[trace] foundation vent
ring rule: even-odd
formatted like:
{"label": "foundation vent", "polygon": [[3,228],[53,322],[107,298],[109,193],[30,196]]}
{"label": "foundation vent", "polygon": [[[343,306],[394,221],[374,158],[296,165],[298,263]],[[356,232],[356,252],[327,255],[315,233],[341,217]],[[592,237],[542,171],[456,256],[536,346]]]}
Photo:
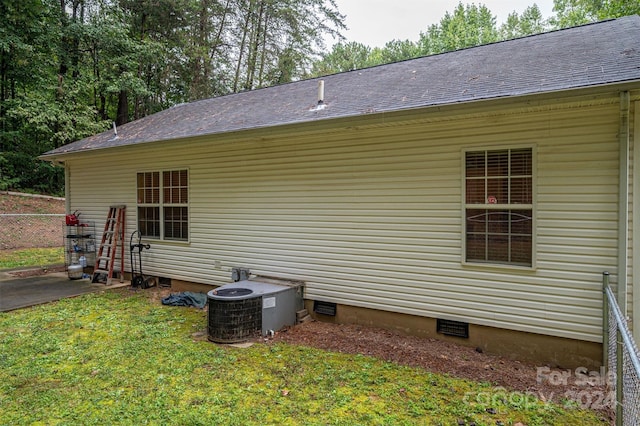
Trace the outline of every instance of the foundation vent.
{"label": "foundation vent", "polygon": [[320,301],[314,301],[314,305],[313,309],[315,313],[331,316],[336,316],[337,307],[336,303]]}
{"label": "foundation vent", "polygon": [[454,320],[437,319],[437,332],[446,335],[465,338],[469,338],[469,324],[465,322],[453,321]]}

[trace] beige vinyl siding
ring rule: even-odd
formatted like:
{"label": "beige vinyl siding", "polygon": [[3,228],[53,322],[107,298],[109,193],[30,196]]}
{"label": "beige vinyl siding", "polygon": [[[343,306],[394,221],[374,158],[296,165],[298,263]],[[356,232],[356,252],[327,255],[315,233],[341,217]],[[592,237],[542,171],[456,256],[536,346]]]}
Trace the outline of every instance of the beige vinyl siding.
{"label": "beige vinyl siding", "polygon": [[[190,177],[190,243],[150,242],[152,246],[143,258],[145,272],[171,278],[218,285],[229,282],[231,266],[249,267],[252,273],[306,281],[306,298],[422,316],[454,319],[478,324],[591,341],[601,341],[601,271],[615,271],[617,248],[617,140],[618,106],[613,103],[589,108],[570,107],[544,111],[422,122],[418,120],[401,125],[354,128],[319,134],[270,133],[262,139],[227,141],[223,138],[188,142],[162,143],[98,153],[71,161],[71,206],[102,224],[109,204],[127,203],[127,234],[135,228],[135,176],[138,171],[188,168]],[[512,147],[516,144],[536,147],[536,224],[535,269],[462,265],[462,148]]]}

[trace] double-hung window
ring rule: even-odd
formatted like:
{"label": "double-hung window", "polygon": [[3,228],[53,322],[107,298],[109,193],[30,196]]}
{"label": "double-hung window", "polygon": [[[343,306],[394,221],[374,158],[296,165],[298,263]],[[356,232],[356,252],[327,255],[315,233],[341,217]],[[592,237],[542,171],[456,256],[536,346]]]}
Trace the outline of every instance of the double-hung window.
{"label": "double-hung window", "polygon": [[188,211],[188,170],[177,170],[142,172],[137,173],[137,201],[138,229],[144,237],[166,240],[183,241],[188,241],[189,218]]}
{"label": "double-hung window", "polygon": [[533,155],[532,148],[465,151],[465,262],[470,263],[490,263],[533,267]]}

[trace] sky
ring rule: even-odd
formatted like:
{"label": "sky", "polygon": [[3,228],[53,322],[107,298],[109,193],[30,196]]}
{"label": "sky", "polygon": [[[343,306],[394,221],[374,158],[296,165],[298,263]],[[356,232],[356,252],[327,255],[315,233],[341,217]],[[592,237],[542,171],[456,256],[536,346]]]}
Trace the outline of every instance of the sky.
{"label": "sky", "polygon": [[[429,25],[438,23],[447,11],[452,12],[461,0],[335,0],[340,12],[346,16],[346,24],[349,29],[343,33],[348,42],[359,42],[372,47],[381,47],[393,39],[417,41],[421,31],[425,31]],[[527,7],[536,3],[540,9],[544,18],[550,17],[553,13],[553,0],[497,0],[471,1],[462,0],[463,4],[475,3],[476,5],[483,4],[497,17],[498,27],[513,10],[521,14]],[[327,40],[328,45],[335,44],[335,40]]]}

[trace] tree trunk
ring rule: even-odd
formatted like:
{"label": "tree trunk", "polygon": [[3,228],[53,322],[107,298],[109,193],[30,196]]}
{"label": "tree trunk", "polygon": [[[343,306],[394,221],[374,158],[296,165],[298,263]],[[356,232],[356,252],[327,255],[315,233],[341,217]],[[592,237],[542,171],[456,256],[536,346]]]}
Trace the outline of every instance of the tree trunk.
{"label": "tree trunk", "polygon": [[233,86],[232,90],[234,93],[238,91],[238,86],[244,51],[246,44],[246,39],[249,32],[249,25],[253,7],[254,0],[250,0],[244,23],[242,30],[242,38],[240,46]]}
{"label": "tree trunk", "polygon": [[258,12],[253,23],[252,34],[250,42],[250,54],[247,63],[247,74],[244,87],[245,90],[250,90],[254,88],[254,82],[257,64],[257,59],[262,31],[262,22],[264,11],[264,0],[259,0],[259,7]]}
{"label": "tree trunk", "polygon": [[128,102],[128,98],[126,90],[120,90],[118,98],[118,104],[116,121],[116,125],[122,125],[128,123],[129,107]]}

